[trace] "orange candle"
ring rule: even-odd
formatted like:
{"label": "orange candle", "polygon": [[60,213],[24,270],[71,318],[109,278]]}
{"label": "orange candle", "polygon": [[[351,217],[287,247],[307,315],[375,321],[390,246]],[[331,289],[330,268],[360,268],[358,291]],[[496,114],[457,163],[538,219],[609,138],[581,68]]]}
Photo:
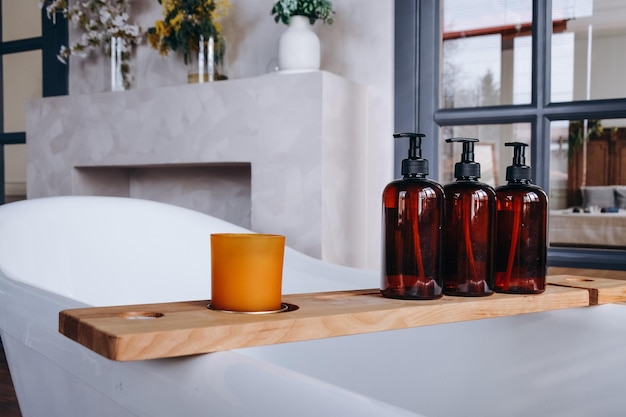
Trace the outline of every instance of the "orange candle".
{"label": "orange candle", "polygon": [[257,234],[241,234],[225,233],[211,235],[211,269],[212,277],[211,282],[212,296],[211,305],[213,309],[243,312],[254,312],[281,310],[282,278],[285,238],[281,235]]}

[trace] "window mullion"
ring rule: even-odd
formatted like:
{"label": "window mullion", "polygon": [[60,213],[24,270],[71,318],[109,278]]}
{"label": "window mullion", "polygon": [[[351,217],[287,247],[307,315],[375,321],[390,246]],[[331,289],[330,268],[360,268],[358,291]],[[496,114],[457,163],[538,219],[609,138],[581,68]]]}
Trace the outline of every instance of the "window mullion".
{"label": "window mullion", "polygon": [[423,148],[425,158],[430,161],[431,178],[438,179],[439,175],[439,151],[440,145],[439,128],[433,117],[439,107],[439,90],[440,82],[439,59],[441,40],[440,29],[440,0],[421,0],[419,4],[419,11],[418,40],[419,44],[418,55],[418,79],[419,83],[417,125],[419,131],[427,135],[431,140],[425,141]]}
{"label": "window mullion", "polygon": [[42,62],[43,86],[42,91],[44,97],[52,96],[65,95],[68,93],[68,65],[62,63],[56,58],[61,45],[68,45],[68,27],[66,18],[61,13],[57,13],[56,20],[48,19],[43,8],[41,14],[42,28],[42,53],[43,57]]}
{"label": "window mullion", "polygon": [[536,183],[549,193],[550,161],[550,123],[544,112],[549,103],[551,87],[551,58],[552,8],[552,0],[533,0],[533,23],[532,52],[532,103],[536,109],[536,117],[532,124],[531,137],[531,162]]}

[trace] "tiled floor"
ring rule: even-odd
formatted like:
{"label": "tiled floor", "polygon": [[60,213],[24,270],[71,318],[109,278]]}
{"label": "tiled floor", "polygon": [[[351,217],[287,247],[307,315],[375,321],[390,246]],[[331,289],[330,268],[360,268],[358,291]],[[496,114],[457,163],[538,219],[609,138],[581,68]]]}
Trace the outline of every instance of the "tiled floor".
{"label": "tiled floor", "polygon": [[21,417],[21,413],[18,404],[8,368],[4,351],[0,343],[0,416],[5,417]]}

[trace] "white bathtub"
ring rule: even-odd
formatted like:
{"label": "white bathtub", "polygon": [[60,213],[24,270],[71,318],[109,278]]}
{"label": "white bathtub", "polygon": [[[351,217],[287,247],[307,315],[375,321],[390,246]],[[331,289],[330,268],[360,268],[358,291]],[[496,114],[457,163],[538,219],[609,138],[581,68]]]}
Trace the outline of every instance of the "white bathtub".
{"label": "white bathtub", "polygon": [[[242,231],[234,226],[192,211],[157,203],[125,198],[95,197],[58,197],[8,204],[0,208],[0,331],[23,416],[280,416],[626,416],[626,306],[613,305],[444,325],[238,350],[182,358],[118,363],[104,358],[57,333],[58,311],[73,307],[205,299],[210,298],[210,258],[208,234],[217,231]],[[285,258],[284,293],[378,287],[378,273],[330,265],[288,250]]]}

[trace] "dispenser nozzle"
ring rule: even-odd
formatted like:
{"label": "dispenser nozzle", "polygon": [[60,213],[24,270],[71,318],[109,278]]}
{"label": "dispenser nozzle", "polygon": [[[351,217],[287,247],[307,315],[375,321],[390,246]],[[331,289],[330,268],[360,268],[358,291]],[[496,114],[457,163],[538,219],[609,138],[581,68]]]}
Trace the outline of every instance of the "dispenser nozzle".
{"label": "dispenser nozzle", "polygon": [[462,150],[461,161],[455,164],[455,179],[463,178],[476,179],[480,178],[480,164],[474,161],[474,143],[479,141],[478,139],[474,138],[454,137],[456,138],[449,138],[445,140],[448,143],[462,143],[463,148]]}
{"label": "dispenser nozzle", "polygon": [[522,142],[507,142],[504,146],[510,146],[514,147],[513,165],[525,165],[525,148],[529,145]]}
{"label": "dispenser nozzle", "polygon": [[513,160],[511,166],[507,167],[506,176],[506,180],[510,182],[529,182],[531,178],[531,168],[525,164],[525,148],[529,145],[522,142],[506,142],[505,146],[514,148]]}
{"label": "dispenser nozzle", "polygon": [[427,160],[422,158],[422,152],[421,148],[422,138],[426,136],[425,134],[417,133],[397,133],[392,136],[395,138],[401,138],[408,137],[409,141],[408,158],[402,161],[402,168],[401,172],[403,176],[424,176],[429,173]]}
{"label": "dispenser nozzle", "polygon": [[408,158],[413,159],[422,158],[421,146],[422,138],[426,136],[425,134],[417,133],[404,133],[399,133],[393,134],[394,138],[409,137],[410,141],[409,143]]}
{"label": "dispenser nozzle", "polygon": [[478,139],[472,138],[454,137],[456,138],[452,138],[446,139],[446,142],[451,143],[458,142],[462,143],[463,149],[461,158],[461,162],[465,163],[468,162],[474,162],[474,142],[478,142]]}

